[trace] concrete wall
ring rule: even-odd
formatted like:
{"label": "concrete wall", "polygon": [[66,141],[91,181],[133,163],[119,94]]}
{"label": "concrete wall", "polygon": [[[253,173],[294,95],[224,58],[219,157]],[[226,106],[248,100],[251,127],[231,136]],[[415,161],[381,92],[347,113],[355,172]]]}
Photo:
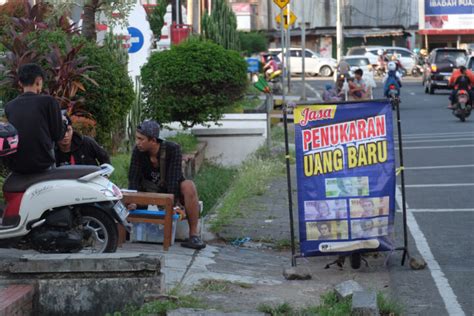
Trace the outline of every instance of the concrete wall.
{"label": "concrete wall", "polygon": [[[211,123],[209,127],[201,125],[194,126],[189,132],[197,136],[199,140],[207,142],[207,146],[205,150],[205,158],[226,166],[235,166],[241,164],[248,156],[265,143],[267,134],[266,127],[266,113],[250,114],[244,114],[226,114],[217,124]],[[178,123],[167,124],[167,126],[173,129],[171,131],[164,129],[161,134],[164,138],[174,135],[177,131],[181,131],[181,125]]]}

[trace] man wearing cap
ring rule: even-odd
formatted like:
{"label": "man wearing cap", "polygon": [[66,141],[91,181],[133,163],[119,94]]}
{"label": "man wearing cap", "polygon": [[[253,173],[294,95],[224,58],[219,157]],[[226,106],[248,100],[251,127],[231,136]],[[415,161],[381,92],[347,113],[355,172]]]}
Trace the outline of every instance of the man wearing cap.
{"label": "man wearing cap", "polygon": [[[159,138],[160,126],[156,121],[150,120],[146,120],[137,127],[135,138],[136,145],[133,151],[130,164],[129,175],[129,189],[145,192],[153,192],[174,194],[176,201],[184,205],[189,225],[189,239],[181,244],[184,247],[196,249],[202,249],[206,246],[199,237],[198,227],[199,215],[199,202],[196,188],[193,182],[185,179],[182,173],[182,156],[180,146],[175,143],[163,140]],[[131,211],[138,206],[131,204],[127,206]]]}

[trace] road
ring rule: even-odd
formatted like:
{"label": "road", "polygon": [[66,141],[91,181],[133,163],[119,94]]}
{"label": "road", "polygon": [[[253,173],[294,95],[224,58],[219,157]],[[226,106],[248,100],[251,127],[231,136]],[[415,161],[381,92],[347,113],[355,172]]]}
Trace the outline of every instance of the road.
{"label": "road", "polygon": [[[402,91],[401,118],[406,190],[406,202],[408,206],[409,250],[411,256],[424,259],[428,264],[428,269],[415,271],[399,265],[400,253],[393,254],[390,263],[391,289],[394,295],[406,308],[406,315],[474,315],[474,193],[474,117],[469,118],[463,124],[447,110],[448,91],[440,91],[433,95],[425,94],[419,79],[406,78]],[[306,81],[308,98],[316,96],[315,92],[322,92],[323,86],[331,81],[321,79],[311,79]],[[402,244],[402,215],[399,210],[396,227],[397,243]],[[293,77],[294,93],[301,93],[301,81]],[[377,98],[383,97],[380,81],[373,95]],[[402,205],[400,190],[397,188],[397,203],[400,210]],[[400,185],[400,177],[396,182]]]}

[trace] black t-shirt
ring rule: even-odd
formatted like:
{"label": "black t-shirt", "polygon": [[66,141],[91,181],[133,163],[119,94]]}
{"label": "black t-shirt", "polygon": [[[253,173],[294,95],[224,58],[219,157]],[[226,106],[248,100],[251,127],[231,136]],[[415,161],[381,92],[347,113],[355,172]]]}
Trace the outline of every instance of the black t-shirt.
{"label": "black t-shirt", "polygon": [[54,152],[54,142],[58,141],[63,136],[64,132],[62,121],[62,117],[59,105],[53,97],[46,95],[41,95],[28,92],[19,96],[5,105],[5,113],[8,120],[17,130],[19,135],[19,141],[17,153],[7,156],[7,164],[12,171],[25,174],[39,172],[45,170],[54,165],[55,161]]}

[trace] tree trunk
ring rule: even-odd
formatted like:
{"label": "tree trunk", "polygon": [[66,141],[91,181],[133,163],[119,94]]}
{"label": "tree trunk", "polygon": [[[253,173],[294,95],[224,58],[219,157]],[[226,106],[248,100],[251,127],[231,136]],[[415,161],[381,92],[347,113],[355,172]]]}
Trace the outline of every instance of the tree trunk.
{"label": "tree trunk", "polygon": [[82,35],[87,39],[91,41],[96,42],[96,23],[95,18],[96,12],[100,4],[99,5],[99,0],[91,0],[86,4],[84,6],[83,18],[82,27]]}

